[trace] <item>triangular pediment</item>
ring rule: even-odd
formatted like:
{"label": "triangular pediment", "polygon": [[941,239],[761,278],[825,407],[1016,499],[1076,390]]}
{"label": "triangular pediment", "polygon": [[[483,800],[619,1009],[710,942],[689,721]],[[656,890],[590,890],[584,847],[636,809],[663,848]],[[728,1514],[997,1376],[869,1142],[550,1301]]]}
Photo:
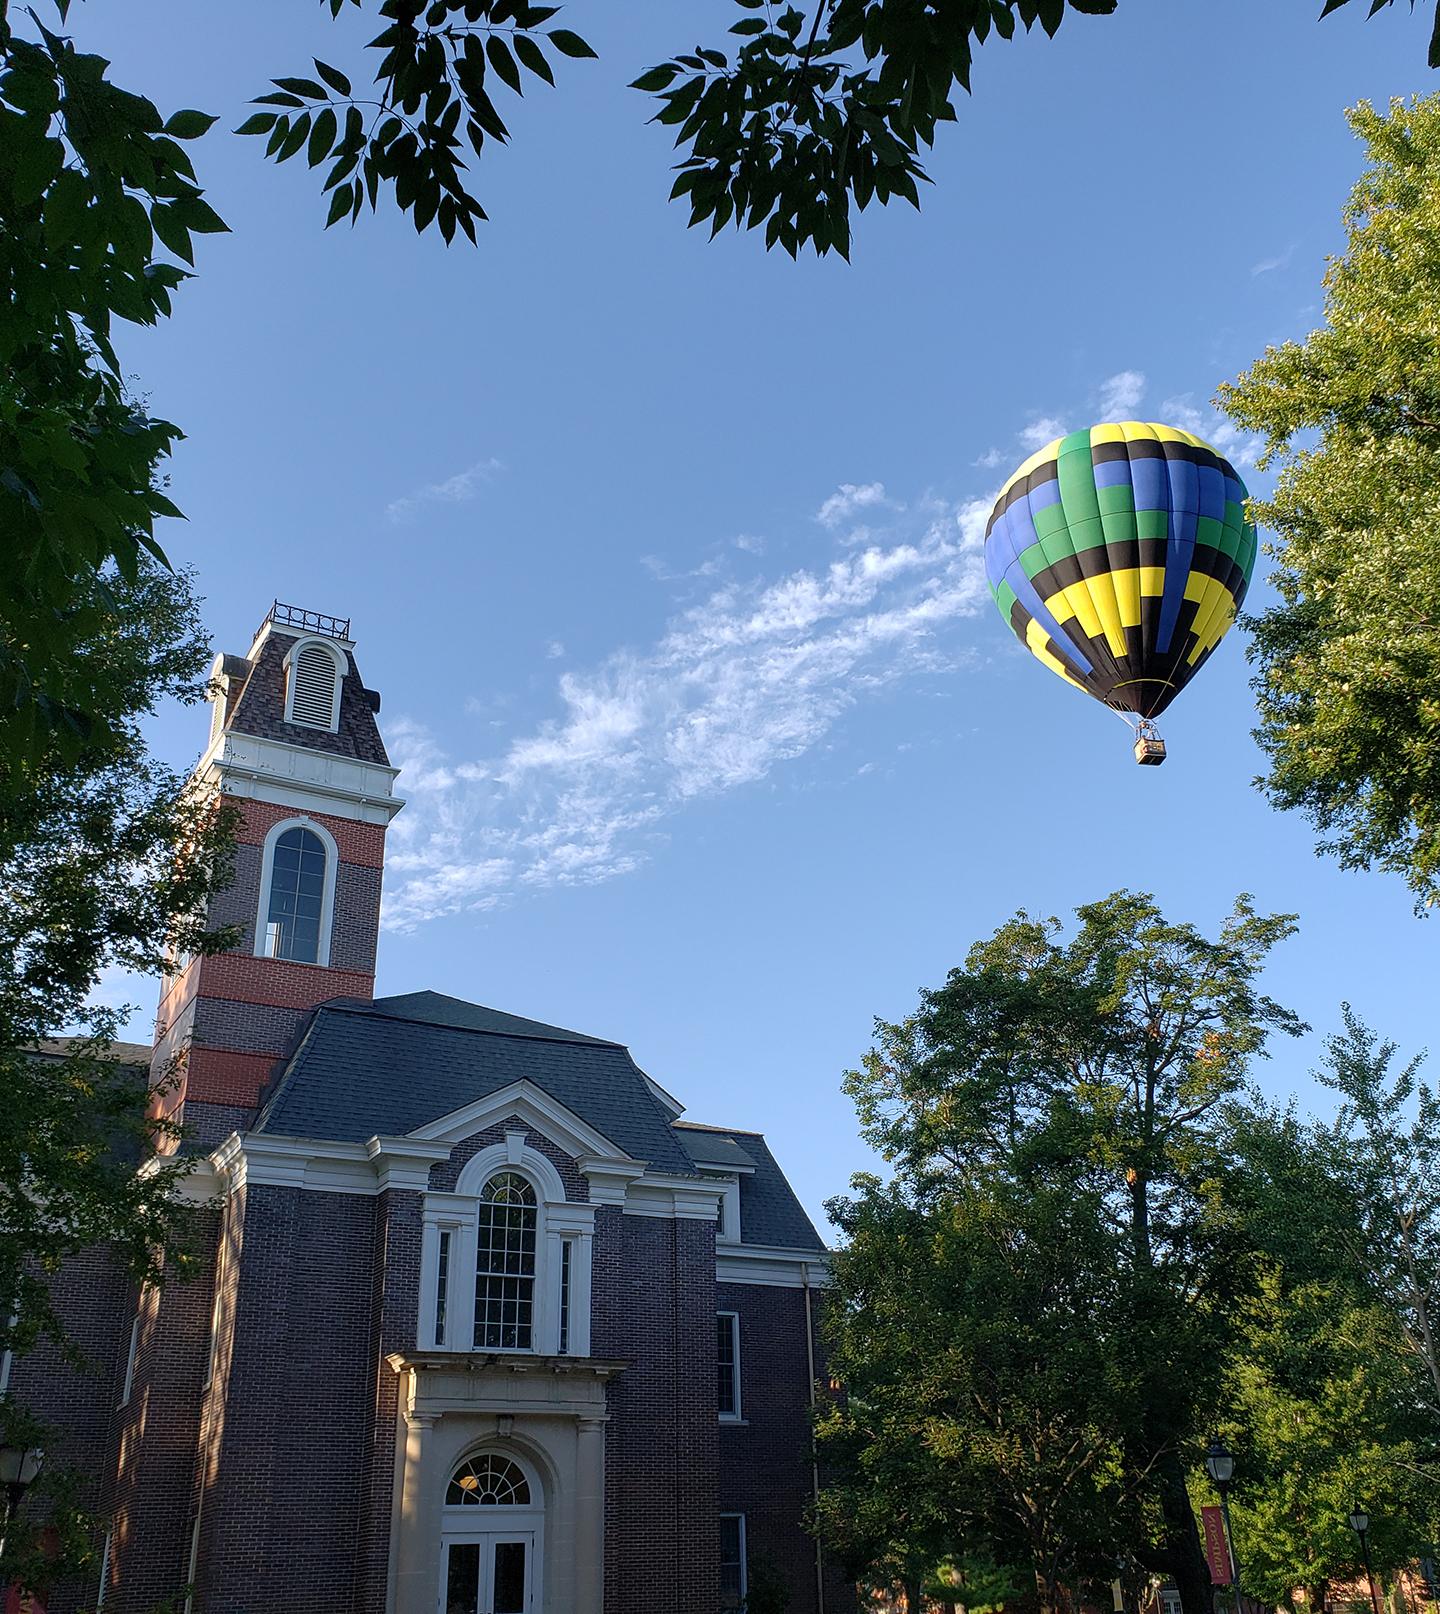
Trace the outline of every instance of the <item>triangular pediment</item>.
{"label": "triangular pediment", "polygon": [[515,1116],[572,1158],[598,1158],[610,1161],[625,1161],[630,1158],[619,1146],[538,1086],[524,1079],[497,1089],[406,1134],[418,1140],[453,1144]]}

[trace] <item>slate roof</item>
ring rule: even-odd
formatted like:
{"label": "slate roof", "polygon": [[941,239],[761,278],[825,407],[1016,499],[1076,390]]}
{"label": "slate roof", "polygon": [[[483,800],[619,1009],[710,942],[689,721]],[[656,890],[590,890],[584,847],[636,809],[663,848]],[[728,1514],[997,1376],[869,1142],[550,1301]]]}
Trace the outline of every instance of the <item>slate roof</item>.
{"label": "slate roof", "polygon": [[736,1169],[748,1172],[755,1170],[755,1160],[735,1141],[734,1137],[719,1129],[678,1121],[673,1124],[680,1142],[692,1161],[698,1165]]}
{"label": "slate roof", "polygon": [[[378,695],[364,688],[353,654],[343,645],[335,645],[346,658],[348,671],[342,677],[338,731],[334,733],[285,721],[284,657],[299,636],[270,629],[252,662],[242,663],[250,669],[238,698],[231,704],[228,714],[229,726],[236,731],[386,766],[390,763],[375,719],[380,705]],[[224,658],[227,674],[232,657]]]}
{"label": "slate roof", "polygon": [[682,1121],[671,1124],[688,1152],[697,1147],[708,1153],[707,1144],[695,1142],[698,1135],[719,1136],[734,1145],[755,1166],[752,1174],[739,1175],[741,1242],[804,1249],[825,1250],[825,1244],[809,1219],[760,1133],[729,1128],[719,1129]]}
{"label": "slate roof", "polygon": [[319,1006],[296,1050],[285,1063],[257,1121],[256,1132],[360,1142],[374,1135],[404,1135],[522,1078],[534,1084],[629,1154],[664,1172],[695,1176],[695,1169],[669,1124],[671,1120],[624,1046],[428,992],[365,1001],[336,1000]]}

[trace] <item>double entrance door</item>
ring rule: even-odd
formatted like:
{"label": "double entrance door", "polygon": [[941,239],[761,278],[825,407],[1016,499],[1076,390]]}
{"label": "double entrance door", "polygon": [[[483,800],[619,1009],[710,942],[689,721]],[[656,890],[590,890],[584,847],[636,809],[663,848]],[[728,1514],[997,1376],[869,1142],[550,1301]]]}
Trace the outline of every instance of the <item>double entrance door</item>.
{"label": "double entrance door", "polygon": [[440,1614],[534,1614],[535,1531],[493,1531],[466,1535],[463,1539],[448,1537],[444,1540]]}

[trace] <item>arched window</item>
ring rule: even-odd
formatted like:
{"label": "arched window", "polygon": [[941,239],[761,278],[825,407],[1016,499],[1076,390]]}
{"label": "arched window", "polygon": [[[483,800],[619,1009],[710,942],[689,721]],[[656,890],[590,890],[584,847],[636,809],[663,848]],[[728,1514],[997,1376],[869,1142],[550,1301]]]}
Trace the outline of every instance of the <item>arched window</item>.
{"label": "arched window", "polygon": [[305,726],[334,731],[337,725],[340,683],[344,668],[335,651],[322,641],[313,640],[299,644],[292,652],[287,663],[286,720]]}
{"label": "arched window", "polygon": [[528,1506],[531,1500],[530,1487],[525,1475],[515,1462],[499,1454],[486,1454],[464,1461],[454,1472],[447,1488],[445,1504],[449,1506],[463,1505]]}
{"label": "arched window", "polygon": [[275,842],[272,853],[263,952],[274,958],[311,963],[320,962],[320,943],[325,894],[327,854],[320,837],[305,827],[295,826],[285,830]]}
{"label": "arched window", "polygon": [[498,1172],[486,1182],[478,1204],[474,1344],[477,1349],[531,1350],[534,1321],[536,1260],[537,1200],[532,1183],[516,1172]]}

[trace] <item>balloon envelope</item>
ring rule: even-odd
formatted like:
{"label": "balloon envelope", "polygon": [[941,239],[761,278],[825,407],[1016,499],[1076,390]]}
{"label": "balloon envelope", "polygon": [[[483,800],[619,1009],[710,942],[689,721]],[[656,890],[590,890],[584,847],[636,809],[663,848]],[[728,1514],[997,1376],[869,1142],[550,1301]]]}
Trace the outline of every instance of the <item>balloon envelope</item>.
{"label": "balloon envelope", "polygon": [[987,574],[996,604],[1021,642],[1050,669],[1113,709],[1147,718],[1159,716],[1205,662],[1233,621],[1248,588],[1257,549],[1256,531],[1243,515],[1247,490],[1231,464],[1196,435],[1157,423],[1122,422],[1098,425],[1056,439],[1024,462],[1005,485],[990,517],[985,544]]}

